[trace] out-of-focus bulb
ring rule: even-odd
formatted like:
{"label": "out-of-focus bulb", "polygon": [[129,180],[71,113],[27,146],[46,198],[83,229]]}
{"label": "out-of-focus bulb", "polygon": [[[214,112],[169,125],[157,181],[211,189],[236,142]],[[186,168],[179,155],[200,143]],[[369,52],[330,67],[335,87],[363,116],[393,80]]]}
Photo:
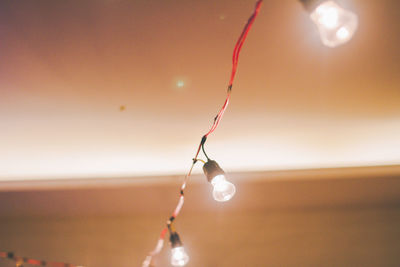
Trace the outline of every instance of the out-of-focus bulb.
{"label": "out-of-focus bulb", "polygon": [[333,1],[326,1],[319,5],[314,10],[310,15],[312,21],[316,24],[320,34],[321,39],[324,45],[331,47],[335,47],[339,45],[343,44],[349,41],[352,37],[357,29],[358,25],[358,19],[357,15],[349,11],[342,8]]}
{"label": "out-of-focus bulb", "polygon": [[216,201],[223,202],[230,200],[234,195],[236,191],[236,190],[235,186],[231,183],[227,181],[224,175],[221,174],[216,176],[211,180],[211,184],[213,185],[213,197]]}
{"label": "out-of-focus bulb", "polygon": [[189,260],[189,257],[182,246],[180,246],[172,248],[171,253],[172,251],[171,260],[171,264],[174,266],[183,266],[187,264]]}

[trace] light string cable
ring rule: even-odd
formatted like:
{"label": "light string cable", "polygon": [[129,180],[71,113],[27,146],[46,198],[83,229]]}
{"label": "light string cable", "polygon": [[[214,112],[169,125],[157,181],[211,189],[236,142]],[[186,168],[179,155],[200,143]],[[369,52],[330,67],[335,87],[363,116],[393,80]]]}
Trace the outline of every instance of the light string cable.
{"label": "light string cable", "polygon": [[204,145],[209,135],[215,131],[219,124],[229,104],[230,99],[232,90],[233,83],[237,70],[239,58],[239,55],[245,40],[258,14],[262,4],[262,0],[258,0],[256,3],[255,8],[252,14],[245,25],[242,32],[237,41],[233,51],[232,62],[232,69],[230,78],[227,90],[227,96],[224,103],[222,107],[218,113],[215,117],[212,125],[209,131],[203,136],[193,159],[192,164],[188,172],[185,176],[184,180],[181,186],[179,196],[179,200],[177,205],[171,216],[167,221],[166,225],[161,232],[156,247],[149,254],[146,258],[141,267],[147,267],[154,266],[153,258],[158,254],[159,254],[163,247],[164,243],[165,237],[168,231],[172,234],[176,232],[175,231],[172,224],[175,219],[179,214],[183,206],[184,202],[184,191],[186,187],[188,180],[197,161],[203,161],[198,158],[201,148],[208,161],[209,157],[205,152]]}
{"label": "light string cable", "polygon": [[16,266],[21,266],[21,267],[25,264],[27,264],[35,266],[40,266],[59,267],[85,267],[67,263],[55,262],[49,262],[41,260],[32,259],[25,257],[16,256],[13,252],[0,252],[0,258],[8,259],[14,261],[16,264]]}

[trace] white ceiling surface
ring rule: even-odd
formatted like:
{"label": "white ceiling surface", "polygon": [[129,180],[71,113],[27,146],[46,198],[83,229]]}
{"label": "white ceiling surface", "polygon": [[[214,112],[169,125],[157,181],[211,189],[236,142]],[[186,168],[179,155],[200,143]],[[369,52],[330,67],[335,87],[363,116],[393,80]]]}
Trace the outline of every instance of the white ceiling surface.
{"label": "white ceiling surface", "polygon": [[[160,0],[123,4],[119,1],[106,1],[88,5],[79,13],[73,5],[60,8],[66,15],[46,17],[39,9],[30,10],[31,16],[22,27],[17,20],[23,16],[24,7],[4,6],[10,16],[1,19],[2,31],[0,122],[0,181],[37,179],[86,178],[179,174],[187,172],[201,137],[208,129],[225,96],[225,87],[230,69],[230,55],[236,38],[253,6],[253,1],[230,1],[195,3],[175,0],[167,6]],[[351,43],[336,49],[324,48],[318,40],[316,31],[298,1],[266,1],[244,47],[230,105],[220,126],[205,144],[209,154],[228,172],[400,164],[400,105],[399,24],[394,1],[346,1],[360,17],[360,28]],[[168,13],[151,9],[160,4]],[[132,34],[140,24],[142,35]],[[183,88],[175,85],[180,79],[184,82]],[[59,26],[65,27],[52,39]],[[129,21],[123,16],[130,12]],[[47,1],[45,5],[57,5]],[[107,28],[107,20],[113,23]],[[122,104],[126,110],[119,111]]]}

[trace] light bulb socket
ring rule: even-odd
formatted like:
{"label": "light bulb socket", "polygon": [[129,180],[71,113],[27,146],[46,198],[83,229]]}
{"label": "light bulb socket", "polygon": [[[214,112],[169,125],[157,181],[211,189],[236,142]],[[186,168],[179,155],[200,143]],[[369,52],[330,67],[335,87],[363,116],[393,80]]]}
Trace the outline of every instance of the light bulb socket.
{"label": "light bulb socket", "polygon": [[220,167],[216,161],[212,160],[208,160],[203,166],[203,170],[205,175],[206,176],[208,181],[211,182],[211,181],[215,176],[220,175],[224,175],[225,173],[221,167]]}
{"label": "light bulb socket", "polygon": [[322,3],[328,1],[326,0],[299,0],[303,5],[303,6],[307,11],[311,13],[313,11]]}
{"label": "light bulb socket", "polygon": [[170,235],[170,240],[171,248],[180,247],[183,245],[177,232],[172,232]]}

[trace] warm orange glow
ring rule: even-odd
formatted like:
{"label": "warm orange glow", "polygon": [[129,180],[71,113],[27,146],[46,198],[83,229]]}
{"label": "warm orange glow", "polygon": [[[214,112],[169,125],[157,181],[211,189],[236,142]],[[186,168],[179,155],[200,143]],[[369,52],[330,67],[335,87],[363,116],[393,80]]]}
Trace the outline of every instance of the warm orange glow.
{"label": "warm orange glow", "polygon": [[[187,171],[202,133],[207,130],[213,117],[222,104],[231,64],[232,48],[248,12],[243,12],[243,5],[221,1],[180,1],[178,6],[162,1],[95,1],[81,5],[66,1],[49,1],[32,4],[28,1],[9,1],[1,4],[1,11],[8,16],[1,16],[0,105],[0,180],[29,179],[89,178],[128,176],[181,174]],[[400,25],[396,10],[400,10],[400,1],[359,1],[351,8],[362,20],[355,39],[338,49],[327,49],[320,45],[314,26],[298,1],[269,0],[254,26],[247,46],[243,48],[243,55],[230,106],[217,133],[207,141],[207,149],[211,157],[217,159],[226,172],[236,171],[380,165],[400,163],[400,89],[399,63]],[[183,88],[176,88],[179,80],[184,82]],[[196,166],[196,172],[201,174],[201,168]],[[346,32],[337,33],[344,38]]]}

